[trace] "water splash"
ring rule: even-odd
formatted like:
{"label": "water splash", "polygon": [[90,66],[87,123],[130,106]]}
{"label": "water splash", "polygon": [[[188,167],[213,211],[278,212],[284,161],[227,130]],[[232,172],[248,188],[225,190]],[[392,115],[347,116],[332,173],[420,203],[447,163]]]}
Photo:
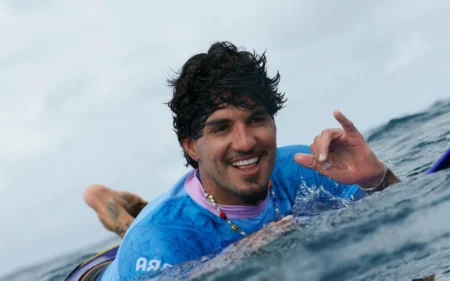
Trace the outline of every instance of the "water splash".
{"label": "water splash", "polygon": [[[307,217],[320,215],[325,213],[325,212],[343,208],[348,206],[353,203],[351,200],[338,197],[329,192],[324,186],[320,185],[318,186],[314,185],[308,186],[303,179],[297,191],[295,203],[292,211],[295,216],[300,217]],[[338,184],[335,185],[338,187]]]}

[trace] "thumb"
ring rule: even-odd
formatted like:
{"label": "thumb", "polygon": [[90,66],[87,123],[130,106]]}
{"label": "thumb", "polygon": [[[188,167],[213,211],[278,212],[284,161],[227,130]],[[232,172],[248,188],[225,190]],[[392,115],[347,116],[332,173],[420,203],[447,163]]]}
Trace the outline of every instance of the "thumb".
{"label": "thumb", "polygon": [[301,153],[296,153],[294,156],[294,161],[299,164],[307,168],[311,168],[310,169],[314,167],[315,161],[312,160],[314,160],[313,155],[309,154]]}

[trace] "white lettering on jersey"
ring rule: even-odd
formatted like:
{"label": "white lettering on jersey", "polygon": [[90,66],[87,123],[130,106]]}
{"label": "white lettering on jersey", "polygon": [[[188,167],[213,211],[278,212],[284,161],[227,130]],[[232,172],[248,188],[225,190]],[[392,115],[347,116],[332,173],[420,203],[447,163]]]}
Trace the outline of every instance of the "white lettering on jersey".
{"label": "white lettering on jersey", "polygon": [[172,265],[165,263],[162,268],[163,269],[171,268],[172,266]]}
{"label": "white lettering on jersey", "polygon": [[136,263],[136,271],[140,271],[140,270],[144,271],[146,270],[146,266],[147,262],[146,258],[141,257],[141,258],[138,259]]}
{"label": "white lettering on jersey", "polygon": [[155,271],[159,270],[161,263],[161,261],[159,260],[153,260],[155,259],[148,261],[148,269],[147,267],[146,271]]}
{"label": "white lettering on jersey", "polygon": [[161,269],[165,269],[173,267],[172,266],[171,264],[165,263],[164,263],[161,268],[161,261],[159,260],[154,259],[150,260],[147,261],[147,259],[143,257],[141,257],[137,260],[136,265],[136,271],[157,271]]}

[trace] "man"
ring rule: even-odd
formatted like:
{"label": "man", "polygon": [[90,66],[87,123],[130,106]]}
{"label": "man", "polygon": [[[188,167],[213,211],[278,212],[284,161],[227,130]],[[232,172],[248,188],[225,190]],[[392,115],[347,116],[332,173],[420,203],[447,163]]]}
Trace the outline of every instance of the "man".
{"label": "man", "polygon": [[279,75],[269,78],[266,71],[266,57],[239,50],[230,42],[212,44],[207,53],[195,55],[185,63],[178,77],[169,82],[173,89],[173,97],[168,104],[173,113],[173,125],[188,165],[194,168],[177,182],[172,189],[149,204],[138,196],[124,192],[117,192],[98,185],[88,188],[85,193],[86,202],[96,210],[104,226],[123,237],[117,256],[101,277],[103,281],[130,280],[140,275],[155,276],[163,270],[186,261],[196,259],[219,250],[257,231],[270,222],[284,223],[283,215],[291,210],[295,203],[299,185],[320,186],[333,195],[354,200],[360,199],[368,193],[379,191],[399,181],[387,166],[375,156],[354,125],[339,111],[334,111],[334,117],[341,124],[342,129],[328,129],[321,132],[309,147],[298,145],[277,148],[274,116],[285,105],[284,95],[278,92]]}

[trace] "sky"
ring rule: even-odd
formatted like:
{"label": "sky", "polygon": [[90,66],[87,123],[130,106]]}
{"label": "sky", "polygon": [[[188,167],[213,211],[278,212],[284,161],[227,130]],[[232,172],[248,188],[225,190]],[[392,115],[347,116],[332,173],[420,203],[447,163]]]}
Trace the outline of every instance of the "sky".
{"label": "sky", "polygon": [[447,0],[437,1],[396,0],[386,1],[225,1],[160,1],[44,0],[40,1],[0,0],[0,222],[1,226],[0,237],[0,276],[17,268],[70,252],[113,237],[101,226],[94,212],[85,205],[82,198],[83,191],[89,184],[100,183],[113,188],[137,193],[149,201],[168,189],[187,170],[172,127],[171,113],[164,103],[170,99],[171,91],[166,82],[191,56],[206,51],[213,42],[226,41],[258,53],[266,52],[271,76],[278,71],[281,75],[280,89],[288,99],[287,105],[276,117],[279,145],[309,144],[322,129],[339,126],[332,116],[333,109],[340,109],[364,132],[398,117],[425,109],[436,100],[449,97],[448,74],[450,70],[450,4]]}

